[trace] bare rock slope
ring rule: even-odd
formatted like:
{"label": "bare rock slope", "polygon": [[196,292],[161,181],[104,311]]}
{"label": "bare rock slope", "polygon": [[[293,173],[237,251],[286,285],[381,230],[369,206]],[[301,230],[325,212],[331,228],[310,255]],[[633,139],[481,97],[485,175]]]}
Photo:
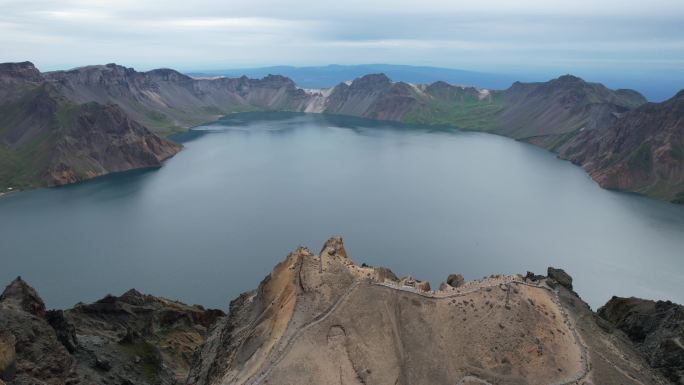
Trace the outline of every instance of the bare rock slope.
{"label": "bare rock slope", "polygon": [[3,193],[8,188],[20,189],[33,187],[61,185],[80,181],[113,172],[148,167],[159,167],[163,161],[180,151],[181,146],[157,135],[129,117],[119,106],[108,101],[79,103],[66,97],[29,62],[0,64],[0,189]]}
{"label": "bare rock slope", "polygon": [[493,276],[475,281],[464,282],[455,276],[437,290],[432,292],[427,285],[410,277],[399,280],[388,269],[357,265],[348,258],[340,237],[332,237],[317,256],[304,247],[289,254],[255,290],[244,294],[231,303],[230,314],[215,326],[198,352],[187,382],[191,384],[564,384],[659,384],[667,382],[652,370],[627,338],[617,332],[604,330],[590,308],[568,288],[568,281],[560,270],[552,271],[562,282],[547,277]]}
{"label": "bare rock slope", "polygon": [[651,366],[663,372],[673,383],[684,385],[684,306],[667,301],[654,301],[635,298],[625,298],[613,297],[609,302],[598,310],[598,314],[627,335],[644,355]]}
{"label": "bare rock slope", "polygon": [[208,328],[225,313],[147,295],[131,290],[119,297],[108,296],[92,304],[80,304],[69,310],[47,310],[35,290],[19,277],[5,289],[0,299],[0,379],[9,385],[120,384],[180,384],[184,382],[195,350],[201,344]]}

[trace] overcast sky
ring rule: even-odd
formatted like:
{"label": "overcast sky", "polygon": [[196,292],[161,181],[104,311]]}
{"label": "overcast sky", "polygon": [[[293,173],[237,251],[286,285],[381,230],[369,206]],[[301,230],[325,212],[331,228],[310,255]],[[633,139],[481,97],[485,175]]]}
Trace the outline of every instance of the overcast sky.
{"label": "overcast sky", "polygon": [[516,72],[541,70],[562,73],[577,70],[643,71],[652,72],[681,70],[684,66],[684,0],[583,0],[563,1],[541,0],[414,0],[292,0],[288,1],[248,0],[0,0],[0,61],[33,61],[43,70],[66,68],[87,64],[115,62],[140,69],[171,67],[183,70],[215,69],[286,64],[301,65],[381,63],[429,65],[499,72]]}

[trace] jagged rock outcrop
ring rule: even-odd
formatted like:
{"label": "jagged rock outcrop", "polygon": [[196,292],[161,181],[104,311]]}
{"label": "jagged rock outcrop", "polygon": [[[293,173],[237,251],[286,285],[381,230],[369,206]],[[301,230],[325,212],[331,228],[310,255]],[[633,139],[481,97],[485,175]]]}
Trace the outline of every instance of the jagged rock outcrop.
{"label": "jagged rock outcrop", "polygon": [[573,290],[572,281],[572,277],[568,274],[562,269],[558,269],[553,267],[548,267],[547,272],[547,276],[557,282],[564,287],[569,290]]}
{"label": "jagged rock outcrop", "polygon": [[[64,312],[64,317],[74,329],[78,347],[74,353],[77,363],[77,370],[82,377],[96,380],[102,377],[112,378],[121,383],[148,384],[180,384],[185,380],[194,351],[202,341],[207,331],[215,321],[225,315],[219,310],[207,310],[198,306],[189,306],[178,302],[143,294],[133,289],[118,297],[109,295],[92,304],[80,304]],[[57,334],[63,333],[58,327]]]}
{"label": "jagged rock outcrop", "polygon": [[34,289],[19,278],[7,287],[0,298],[0,379],[9,385],[60,384],[180,384],[184,382],[195,350],[203,340],[207,331],[224,313],[218,310],[207,310],[199,306],[189,306],[181,303],[147,295],[131,290],[119,297],[108,296],[92,304],[80,304],[72,309],[46,311],[42,301]]}
{"label": "jagged rock outcrop", "polygon": [[75,360],[58,340],[53,330],[45,318],[45,308],[42,301],[38,296],[34,289],[27,285],[21,278],[16,278],[5,290],[0,298],[0,348],[4,369],[0,371],[0,379],[4,380],[8,385],[23,385],[44,384],[55,385],[74,384],[78,382]]}
{"label": "jagged rock outcrop", "polygon": [[465,280],[463,276],[459,274],[450,274],[447,279],[446,283],[452,287],[456,288],[462,286],[465,282]]}
{"label": "jagged rock outcrop", "polygon": [[432,292],[416,289],[417,280],[407,276],[400,282],[383,278],[377,267],[355,265],[347,255],[339,236],[326,242],[318,256],[301,246],[278,264],[255,291],[245,293],[232,302],[229,315],[217,323],[196,355],[187,383],[201,385],[226,384],[325,384],[329,383],[360,384],[450,384],[458,383],[521,384],[665,384],[664,380],[651,370],[628,340],[615,340],[613,335],[599,327],[590,308],[574,293],[559,285],[552,289],[544,277],[534,284],[525,282],[522,277],[497,275]]}
{"label": "jagged rock outcrop", "polygon": [[21,277],[18,277],[8,285],[0,296],[0,302],[10,306],[13,306],[38,317],[44,317],[46,310],[44,303],[35,290],[26,283]]}
{"label": "jagged rock outcrop", "polygon": [[660,370],[675,384],[684,384],[684,306],[667,301],[653,301],[636,298],[628,298],[612,297],[610,301],[598,310],[599,316],[608,321],[616,328],[625,333],[629,339],[633,341],[646,358],[651,366]]}

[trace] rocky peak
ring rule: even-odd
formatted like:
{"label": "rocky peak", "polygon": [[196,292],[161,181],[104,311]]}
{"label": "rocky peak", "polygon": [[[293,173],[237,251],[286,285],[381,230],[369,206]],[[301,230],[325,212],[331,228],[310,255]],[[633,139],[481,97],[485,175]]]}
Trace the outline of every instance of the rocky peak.
{"label": "rocky peak", "polygon": [[346,251],[344,247],[342,238],[338,235],[333,235],[330,239],[325,242],[321,250],[320,254],[326,253],[330,255],[336,255],[344,258],[348,258]]}
{"label": "rocky peak", "polygon": [[191,81],[192,79],[190,77],[172,69],[164,68],[160,69],[156,69],[146,72],[145,71],[145,75],[152,80],[165,81],[177,82],[178,81]]}
{"label": "rocky peak", "polygon": [[46,309],[44,303],[36,291],[24,281],[21,277],[18,277],[8,285],[0,296],[0,303],[17,307],[27,312],[40,317],[44,317]]}
{"label": "rocky peak", "polygon": [[375,74],[369,74],[356,79],[351,83],[350,88],[355,89],[355,88],[362,89],[374,89],[383,88],[387,87],[391,85],[391,81],[385,74],[381,73]]}
{"label": "rocky peak", "polygon": [[9,63],[0,63],[0,82],[15,81],[19,80],[33,82],[39,82],[43,81],[43,77],[33,63],[26,61],[27,62]]}
{"label": "rocky peak", "polygon": [[572,83],[586,83],[583,79],[576,76],[570,74],[566,74],[561,76],[554,80],[557,81],[555,82],[567,84]]}
{"label": "rocky peak", "polygon": [[460,274],[450,274],[447,279],[447,284],[452,287],[456,288],[462,286],[465,282],[464,277]]}
{"label": "rocky peak", "polygon": [[441,89],[450,88],[451,86],[452,85],[444,81],[439,80],[432,83],[427,87],[430,89]]}
{"label": "rocky peak", "polygon": [[147,296],[141,293],[134,288],[129,290],[119,297],[118,300],[133,305],[139,306],[144,304],[147,300]]}
{"label": "rocky peak", "polygon": [[272,85],[279,87],[284,86],[295,86],[295,83],[291,79],[281,75],[277,75],[269,74],[260,80],[261,83]]}
{"label": "rocky peak", "polygon": [[93,65],[75,68],[67,71],[58,71],[47,73],[48,79],[54,80],[74,82],[83,84],[103,86],[125,82],[128,78],[138,74],[133,68],[125,67],[114,63],[110,63],[105,65]]}

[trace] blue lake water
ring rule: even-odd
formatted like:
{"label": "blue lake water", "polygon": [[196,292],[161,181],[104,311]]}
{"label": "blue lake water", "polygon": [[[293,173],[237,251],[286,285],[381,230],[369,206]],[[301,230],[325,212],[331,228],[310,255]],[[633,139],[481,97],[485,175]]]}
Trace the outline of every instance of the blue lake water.
{"label": "blue lake water", "polygon": [[19,274],[37,289],[49,307],[69,307],[79,301],[94,301],[108,293],[119,294],[132,287],[151,294],[224,309],[240,292],[254,288],[273,266],[301,243],[316,252],[332,233],[342,234],[350,256],[358,263],[388,266],[399,275],[409,274],[437,285],[450,273],[462,273],[468,280],[496,273],[544,273],[549,265],[565,268],[574,278],[576,291],[596,309],[613,295],[684,301],[684,207],[632,195],[602,190],[580,169],[539,148],[494,135],[401,125],[334,116],[274,113],[237,114],[177,137],[186,147],[160,169],[116,174],[73,186],[17,193],[0,199],[0,282],[6,284]]}

